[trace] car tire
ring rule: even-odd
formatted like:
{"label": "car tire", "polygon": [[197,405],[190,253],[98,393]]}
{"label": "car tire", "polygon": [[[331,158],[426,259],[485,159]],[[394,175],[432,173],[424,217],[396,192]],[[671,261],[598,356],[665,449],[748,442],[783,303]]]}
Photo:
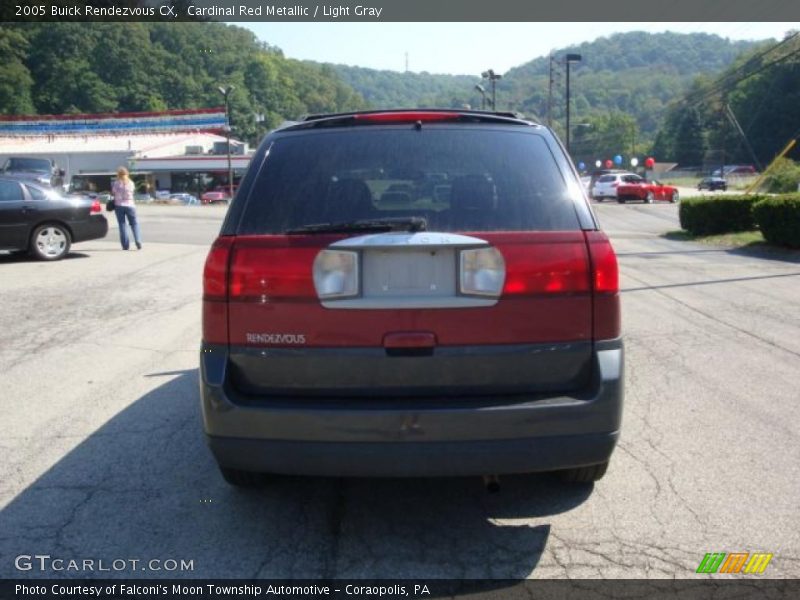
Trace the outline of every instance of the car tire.
{"label": "car tire", "polygon": [[235,487],[257,487],[263,484],[266,480],[266,476],[261,473],[254,472],[230,468],[220,466],[221,473],[225,481],[229,484]]}
{"label": "car tire", "polygon": [[618,197],[617,201],[619,204],[623,204],[627,202],[626,201],[625,199],[619,199]]}
{"label": "car tire", "polygon": [[565,482],[572,483],[585,483],[599,481],[605,474],[609,465],[608,461],[603,463],[563,470],[558,472],[560,479]]}
{"label": "car tire", "polygon": [[69,230],[63,225],[55,223],[45,223],[35,228],[31,236],[29,247],[29,251],[31,255],[40,260],[51,261],[59,260],[68,254],[71,246],[71,238]]}
{"label": "car tire", "polygon": [[671,195],[670,200],[671,203],[675,203],[679,202],[680,196],[678,191],[676,191]]}
{"label": "car tire", "polygon": [[644,202],[648,204],[652,204],[654,200],[654,196],[653,192],[647,192]]}

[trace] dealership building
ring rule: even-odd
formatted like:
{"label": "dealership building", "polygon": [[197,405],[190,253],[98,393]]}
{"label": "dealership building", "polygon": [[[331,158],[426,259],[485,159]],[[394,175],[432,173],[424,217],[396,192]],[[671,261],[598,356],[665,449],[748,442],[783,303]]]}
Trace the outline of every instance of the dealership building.
{"label": "dealership building", "polygon": [[[0,114],[0,168],[11,156],[45,158],[64,171],[64,182],[79,190],[103,191],[110,189],[110,182],[119,166],[127,166],[137,184],[138,191],[152,193],[160,191],[199,193],[211,187],[228,184],[228,141],[223,135],[226,125],[225,109],[216,108],[142,113],[121,113],[86,115],[9,116]],[[232,139],[230,160],[235,182],[245,172],[251,157],[247,145]]]}

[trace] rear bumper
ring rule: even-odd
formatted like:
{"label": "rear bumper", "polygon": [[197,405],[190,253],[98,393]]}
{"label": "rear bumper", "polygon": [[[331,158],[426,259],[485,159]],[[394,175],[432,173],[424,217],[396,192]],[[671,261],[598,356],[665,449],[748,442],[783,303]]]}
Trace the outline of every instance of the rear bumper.
{"label": "rear bumper", "polygon": [[623,348],[620,340],[598,344],[593,353],[593,373],[588,388],[566,395],[499,396],[464,399],[452,398],[399,399],[372,404],[365,398],[313,399],[297,400],[258,398],[258,402],[244,403],[226,383],[227,351],[224,347],[204,346],[201,353],[200,386],[204,427],[211,450],[220,466],[245,470],[292,474],[332,476],[423,476],[504,474],[554,470],[600,463],[610,459],[620,429],[623,394]]}
{"label": "rear bumper", "polygon": [[107,235],[109,226],[106,217],[101,214],[90,215],[89,219],[71,222],[69,225],[72,232],[73,242],[80,242],[103,238]]}

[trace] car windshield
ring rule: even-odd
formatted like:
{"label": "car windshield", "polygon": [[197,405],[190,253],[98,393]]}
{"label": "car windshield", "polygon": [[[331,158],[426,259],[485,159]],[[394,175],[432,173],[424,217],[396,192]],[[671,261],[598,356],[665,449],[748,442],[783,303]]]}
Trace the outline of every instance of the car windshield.
{"label": "car windshield", "polygon": [[333,224],[415,217],[425,220],[430,231],[571,230],[580,228],[573,199],[547,143],[538,134],[490,129],[429,128],[418,131],[414,129],[361,128],[288,135],[274,141],[249,193],[239,227],[241,234],[282,233],[318,224]]}
{"label": "car windshield", "polygon": [[50,174],[51,166],[49,161],[45,159],[40,159],[20,157],[14,157],[8,159],[4,167],[3,171],[41,172]]}

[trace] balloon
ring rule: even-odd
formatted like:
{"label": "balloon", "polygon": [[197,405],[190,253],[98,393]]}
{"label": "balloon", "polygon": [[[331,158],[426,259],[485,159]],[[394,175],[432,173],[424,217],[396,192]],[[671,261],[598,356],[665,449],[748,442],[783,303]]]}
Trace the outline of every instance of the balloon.
{"label": "balloon", "polygon": [[645,167],[649,169],[653,168],[655,163],[655,159],[652,157],[647,157],[645,161]]}
{"label": "balloon", "polygon": [[602,166],[602,161],[598,159],[599,160],[596,160],[595,165],[598,169],[599,168]]}
{"label": "balloon", "polygon": [[614,165],[613,164],[612,160],[608,159],[605,162],[605,166],[606,168],[610,168]]}
{"label": "balloon", "polygon": [[586,167],[585,163],[581,161],[580,163],[579,161],[578,167],[580,171],[584,171]]}
{"label": "balloon", "polygon": [[638,158],[634,157],[633,156],[630,160],[630,163],[632,167],[636,167],[638,164]]}
{"label": "balloon", "polygon": [[623,159],[621,155],[617,154],[619,155],[614,156],[614,160],[613,158],[614,164],[616,164],[618,166],[622,164]]}

